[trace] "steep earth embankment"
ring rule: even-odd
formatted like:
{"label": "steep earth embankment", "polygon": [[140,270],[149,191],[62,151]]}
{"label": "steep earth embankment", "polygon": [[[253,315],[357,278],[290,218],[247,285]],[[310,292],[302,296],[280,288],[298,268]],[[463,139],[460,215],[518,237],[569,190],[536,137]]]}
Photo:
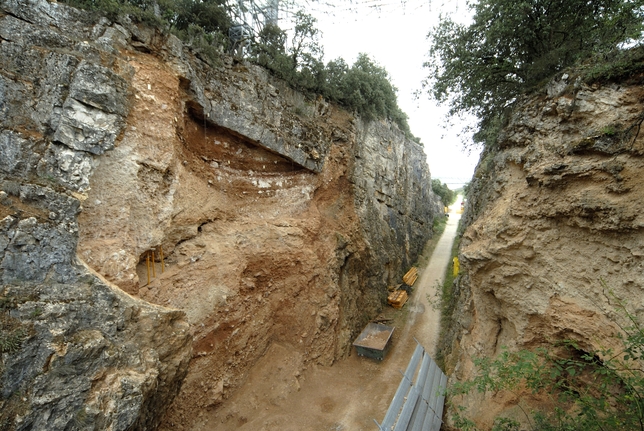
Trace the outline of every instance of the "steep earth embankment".
{"label": "steep earth embankment", "polygon": [[[503,349],[532,348],[563,340],[574,340],[581,350],[589,352],[617,345],[614,335],[627,317],[616,307],[616,298],[623,300],[632,316],[643,319],[642,295],[644,260],[644,216],[641,203],[644,198],[644,137],[640,132],[644,110],[642,85],[636,78],[619,84],[588,85],[565,73],[552,82],[544,92],[520,103],[498,140],[498,149],[484,153],[478,166],[464,217],[467,221],[461,245],[462,273],[456,286],[460,296],[456,314],[459,325],[451,329],[441,348],[446,353],[447,371],[460,381],[472,377],[474,356],[495,356]],[[525,394],[470,394],[460,402],[483,428],[489,428],[494,416],[502,411],[521,420],[526,419],[516,406],[520,401],[527,412],[540,401]]]}
{"label": "steep earth embankment", "polygon": [[[380,310],[387,288],[414,262],[431,233],[433,215],[441,209],[430,189],[429,173],[422,148],[387,122],[364,123],[321,99],[310,100],[270,78],[262,69],[224,57],[212,68],[175,38],[126,20],[115,24],[54,2],[3,0],[0,15],[0,137],[2,185],[0,255],[3,284],[3,334],[22,334],[17,346],[2,353],[2,397],[2,419],[22,430],[42,420],[47,429],[63,429],[78,421],[103,429],[150,428],[162,421],[162,429],[190,428],[197,409],[214,408],[228,397],[255,363],[275,341],[302,353],[303,363],[329,364],[348,353],[350,342],[365,322]],[[159,414],[184,383],[167,418]]]}

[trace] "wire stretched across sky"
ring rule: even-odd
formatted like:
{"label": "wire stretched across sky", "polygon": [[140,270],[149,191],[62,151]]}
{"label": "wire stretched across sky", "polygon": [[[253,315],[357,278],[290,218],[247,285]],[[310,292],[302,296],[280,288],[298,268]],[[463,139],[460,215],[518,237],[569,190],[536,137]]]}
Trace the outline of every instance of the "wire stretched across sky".
{"label": "wire stretched across sky", "polygon": [[355,15],[376,13],[377,14],[400,10],[412,12],[424,7],[431,8],[431,0],[348,0],[339,1],[317,0],[292,0],[287,2],[289,12],[300,10],[315,14],[320,13],[327,14],[338,18],[355,19]]}
{"label": "wire stretched across sky", "polygon": [[[354,21],[361,16],[375,14],[385,14],[393,12],[413,13],[422,8],[431,8],[436,1],[427,0],[299,0],[228,0],[228,6],[238,24],[246,26],[256,34],[268,23],[278,23],[279,19],[288,21],[297,12],[301,10],[314,16],[326,15],[338,20]],[[441,0],[439,7],[441,10],[447,0]]]}

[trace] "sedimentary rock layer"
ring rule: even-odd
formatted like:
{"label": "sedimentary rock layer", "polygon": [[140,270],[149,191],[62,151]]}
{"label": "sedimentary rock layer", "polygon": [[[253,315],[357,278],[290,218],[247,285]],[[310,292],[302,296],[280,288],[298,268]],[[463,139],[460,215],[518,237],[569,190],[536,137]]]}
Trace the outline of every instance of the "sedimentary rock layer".
{"label": "sedimentary rock layer", "polygon": [[[574,340],[582,351],[593,352],[618,345],[619,326],[628,327],[626,311],[639,320],[643,318],[642,297],[644,259],[644,215],[642,211],[644,166],[644,139],[640,132],[644,110],[641,83],[636,79],[618,84],[589,85],[568,74],[556,78],[543,93],[521,101],[498,139],[498,148],[484,152],[477,168],[465,215],[466,226],[461,245],[462,273],[456,287],[460,300],[455,316],[458,325],[451,328],[442,348],[446,354],[448,369],[459,381],[473,377],[472,358],[479,356],[494,356],[504,349],[534,348],[566,340]],[[489,394],[473,394],[462,401],[479,424],[489,428],[495,415],[503,410],[521,420],[526,419],[516,406],[519,401],[527,404],[539,401],[524,394]]]}
{"label": "sedimentary rock layer", "polygon": [[[1,418],[19,428],[66,429],[87,426],[97,429],[149,429],[162,423],[162,429],[190,428],[196,410],[221,404],[275,340],[302,353],[305,362],[329,364],[346,353],[362,326],[382,307],[387,286],[396,282],[417,257],[431,232],[433,217],[441,209],[430,189],[430,177],[422,148],[385,120],[365,123],[319,98],[304,97],[271,77],[264,70],[225,55],[210,65],[174,37],[122,18],[117,24],[53,2],[4,0],[0,14],[0,190],[0,275],[3,279],[2,304],[3,333],[17,337],[11,348],[3,349]],[[184,383],[167,417],[161,414]]]}

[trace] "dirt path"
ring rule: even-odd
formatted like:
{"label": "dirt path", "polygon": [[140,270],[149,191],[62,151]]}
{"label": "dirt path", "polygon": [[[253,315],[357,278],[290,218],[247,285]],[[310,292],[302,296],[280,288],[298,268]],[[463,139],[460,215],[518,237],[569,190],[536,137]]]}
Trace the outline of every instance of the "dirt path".
{"label": "dirt path", "polygon": [[421,342],[430,354],[434,354],[438,335],[440,314],[430,304],[428,297],[434,298],[436,285],[441,284],[445,269],[450,262],[452,245],[460,216],[452,212],[446,228],[435,249],[427,266],[423,269],[411,299],[403,309],[399,320],[406,324],[397,326],[393,339],[393,347],[382,362],[359,357],[355,353],[330,367],[313,366],[300,373],[303,358],[287,345],[274,343],[263,358],[252,370],[243,386],[217,410],[200,412],[198,430],[299,431],[343,431],[378,430],[373,419],[382,420],[401,378],[400,370],[404,370],[416,345],[414,338]]}

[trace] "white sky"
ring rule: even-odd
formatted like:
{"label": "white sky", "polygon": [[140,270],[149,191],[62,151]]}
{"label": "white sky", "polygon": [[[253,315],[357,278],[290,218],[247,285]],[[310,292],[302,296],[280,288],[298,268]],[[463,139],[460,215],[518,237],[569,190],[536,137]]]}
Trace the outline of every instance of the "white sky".
{"label": "white sky", "polygon": [[[429,45],[425,35],[437,23],[440,14],[455,12],[455,17],[467,20],[468,12],[464,0],[346,0],[333,2],[336,6],[326,6],[323,13],[312,9],[306,11],[318,19],[317,27],[323,34],[321,39],[325,54],[325,62],[341,56],[350,66],[363,51],[389,72],[393,83],[398,89],[398,101],[401,108],[408,116],[412,133],[420,138],[425,147],[432,178],[438,178],[453,189],[470,180],[479,157],[478,150],[469,155],[464,149],[461,138],[456,135],[461,132],[461,127],[450,129],[444,128],[446,107],[439,107],[424,94],[419,100],[412,94],[421,88],[421,83],[428,71],[422,67]],[[380,4],[381,8],[375,8],[373,4]]]}

